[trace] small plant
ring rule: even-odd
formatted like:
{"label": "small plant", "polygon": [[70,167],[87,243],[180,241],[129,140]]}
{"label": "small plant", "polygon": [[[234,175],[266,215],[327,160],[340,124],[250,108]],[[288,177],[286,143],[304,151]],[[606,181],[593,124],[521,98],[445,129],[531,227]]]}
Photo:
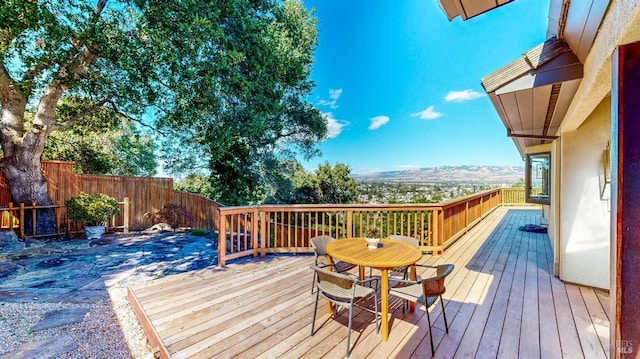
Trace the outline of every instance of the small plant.
{"label": "small plant", "polygon": [[206,235],[206,230],[198,228],[196,228],[190,231],[191,236],[192,235],[195,236],[202,237]]}
{"label": "small plant", "polygon": [[144,218],[150,220],[152,224],[165,223],[169,225],[174,231],[180,227],[192,227],[195,222],[195,218],[191,212],[184,206],[173,203],[170,203],[165,205],[162,209],[151,212],[144,213]]}
{"label": "small plant", "polygon": [[65,202],[67,209],[67,216],[70,220],[82,222],[87,226],[95,226],[104,224],[109,218],[119,213],[118,201],[114,198],[102,193],[88,194],[80,191],[80,194],[71,198]]}
{"label": "small plant", "polygon": [[381,234],[379,229],[378,227],[374,225],[371,225],[367,227],[365,231],[365,237],[370,238],[380,238]]}
{"label": "small plant", "polygon": [[381,238],[382,234],[381,227],[381,222],[378,213],[368,213],[366,219],[366,225],[364,231],[364,236],[367,238]]}

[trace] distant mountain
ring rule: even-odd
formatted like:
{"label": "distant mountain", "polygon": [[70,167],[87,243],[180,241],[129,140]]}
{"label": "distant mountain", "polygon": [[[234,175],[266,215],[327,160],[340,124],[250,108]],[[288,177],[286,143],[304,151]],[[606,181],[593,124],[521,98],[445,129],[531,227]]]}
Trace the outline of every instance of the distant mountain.
{"label": "distant mountain", "polygon": [[524,166],[482,166],[467,165],[463,166],[441,166],[407,170],[381,172],[366,174],[353,174],[350,176],[359,182],[382,182],[391,183],[395,182],[410,183],[458,182],[463,183],[485,183],[508,184],[515,183],[519,178],[524,178],[525,172]]}

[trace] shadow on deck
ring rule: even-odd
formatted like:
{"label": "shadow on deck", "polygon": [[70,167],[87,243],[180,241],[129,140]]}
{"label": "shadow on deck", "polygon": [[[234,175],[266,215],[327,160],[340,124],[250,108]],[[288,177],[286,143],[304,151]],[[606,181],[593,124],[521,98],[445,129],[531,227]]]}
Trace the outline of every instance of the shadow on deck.
{"label": "shadow on deck", "polygon": [[[609,354],[608,292],[563,283],[552,275],[553,257],[547,234],[519,231],[521,225],[540,222],[540,211],[533,209],[499,208],[474,227],[440,256],[423,255],[422,264],[454,263],[457,267],[448,279],[445,303],[450,329],[446,335],[440,304],[430,309],[437,358],[473,357],[478,358],[560,358],[564,357],[607,358]],[[319,308],[315,336],[310,336],[315,295],[310,294],[313,257],[308,255],[270,255],[264,258],[228,264],[226,268],[209,268],[170,276],[129,287],[129,299],[152,343],[164,357],[181,358],[263,358],[342,357],[346,346],[347,315],[339,311],[335,318]],[[432,355],[424,308],[418,307],[415,312],[403,314],[401,301],[390,297],[390,336],[385,343],[375,331],[370,301],[354,312],[351,358],[423,358]]]}

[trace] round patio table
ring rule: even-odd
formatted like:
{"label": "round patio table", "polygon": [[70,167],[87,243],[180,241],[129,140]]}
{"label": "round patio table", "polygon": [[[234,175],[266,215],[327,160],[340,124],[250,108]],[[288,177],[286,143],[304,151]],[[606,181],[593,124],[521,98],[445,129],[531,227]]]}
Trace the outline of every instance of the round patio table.
{"label": "round patio table", "polygon": [[345,238],[328,243],[326,249],[330,262],[335,259],[358,265],[360,266],[360,278],[364,279],[364,267],[370,267],[381,271],[381,315],[382,323],[381,334],[383,342],[387,340],[389,331],[388,322],[388,292],[389,288],[388,279],[388,271],[392,268],[402,266],[411,266],[411,270],[410,275],[412,280],[416,279],[415,263],[421,258],[422,254],[420,250],[408,244],[402,242],[385,239],[381,240],[376,249],[369,249],[364,238]]}

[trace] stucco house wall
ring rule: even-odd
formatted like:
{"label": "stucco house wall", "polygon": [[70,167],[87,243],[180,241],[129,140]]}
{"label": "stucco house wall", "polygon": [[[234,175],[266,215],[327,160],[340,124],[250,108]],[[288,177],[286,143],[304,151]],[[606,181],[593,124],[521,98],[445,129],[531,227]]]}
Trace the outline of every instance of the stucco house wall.
{"label": "stucco house wall", "polygon": [[574,131],[563,133],[561,137],[560,212],[559,244],[560,278],[565,281],[606,289],[610,287],[610,208],[608,199],[601,196],[602,176],[604,169],[604,154],[610,139],[611,128],[610,113],[610,98],[606,97],[594,110],[583,124]]}

